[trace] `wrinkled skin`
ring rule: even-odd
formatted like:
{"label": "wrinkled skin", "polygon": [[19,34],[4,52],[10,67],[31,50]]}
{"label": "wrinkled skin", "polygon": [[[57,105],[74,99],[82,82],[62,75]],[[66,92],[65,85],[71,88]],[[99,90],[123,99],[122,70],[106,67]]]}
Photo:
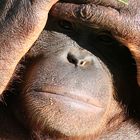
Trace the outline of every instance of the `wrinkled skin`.
{"label": "wrinkled skin", "polygon": [[27,54],[25,58],[21,61],[17,68],[12,81],[4,95],[5,104],[0,104],[0,138],[8,140],[24,140],[28,139],[47,140],[94,140],[98,139],[103,140],[118,140],[123,139],[136,140],[140,140],[140,130],[138,124],[140,114],[139,109],[139,89],[137,84],[135,63],[128,49],[115,39],[110,33],[103,29],[97,28],[90,28],[81,24],[70,23],[53,17],[50,17],[45,29],[40,36],[34,45]]}
{"label": "wrinkled skin", "polygon": [[[61,22],[59,16],[64,14],[65,10],[65,3],[63,3],[64,9],[62,10],[61,4],[57,4],[52,11],[52,15],[58,15],[58,19],[50,16],[49,22],[37,41],[17,67],[13,75],[13,70],[20,59],[28,50],[39,35],[43,28],[47,19],[48,9],[44,8],[45,3],[40,2],[33,0],[33,7],[27,2],[27,8],[22,1],[15,3],[11,2],[10,4],[16,4],[16,8],[10,13],[12,20],[6,20],[5,15],[7,15],[2,4],[1,7],[2,12],[1,25],[2,31],[0,35],[1,39],[1,55],[7,68],[3,68],[1,72],[1,81],[4,85],[0,84],[2,86],[1,91],[5,88],[11,77],[11,81],[3,94],[3,102],[0,103],[0,139],[11,140],[26,140],[30,139],[45,140],[69,140],[92,140],[96,139],[105,140],[118,140],[122,139],[131,140],[140,140],[139,120],[140,116],[139,105],[139,88],[137,84],[135,62],[126,46],[130,49],[130,43],[137,47],[137,39],[130,42],[130,36],[128,31],[128,37],[124,37],[124,32],[115,31],[115,25],[112,23],[110,27],[104,23],[98,21],[98,27],[96,22],[88,22],[76,18],[71,13],[64,17],[69,20],[73,20],[80,23],[73,23]],[[124,44],[117,41],[114,37],[121,39],[125,39]],[[57,13],[57,7],[61,11],[61,15]],[[17,3],[21,3],[21,7],[18,7]],[[80,7],[76,10],[79,14]],[[27,9],[31,6],[31,11]],[[100,11],[96,10],[97,14]],[[72,6],[70,12],[73,10]],[[86,14],[85,18],[88,19]]]}
{"label": "wrinkled skin", "polygon": [[33,1],[25,0],[0,0],[0,96],[5,89],[13,73],[16,66],[19,61],[25,54],[37,39],[44,27],[46,23],[48,15],[49,10],[51,7],[57,0],[49,0],[51,1],[45,0],[31,0]]}
{"label": "wrinkled skin", "polygon": [[[70,2],[72,3],[60,3],[56,4],[56,5],[52,11],[52,14],[58,17],[63,18],[70,21],[83,23],[91,27],[95,26],[96,25],[100,27],[102,27],[109,31],[114,35],[129,48],[135,59],[137,64],[137,75],[139,86],[140,84],[140,53],[139,49],[140,45],[140,38],[139,40],[140,32],[140,1],[138,0],[128,0],[128,4],[124,4],[120,2],[117,0],[76,0],[78,1],[72,0],[65,0],[63,1]],[[77,2],[76,3],[76,4],[73,3]],[[62,12],[57,12],[60,11]]]}

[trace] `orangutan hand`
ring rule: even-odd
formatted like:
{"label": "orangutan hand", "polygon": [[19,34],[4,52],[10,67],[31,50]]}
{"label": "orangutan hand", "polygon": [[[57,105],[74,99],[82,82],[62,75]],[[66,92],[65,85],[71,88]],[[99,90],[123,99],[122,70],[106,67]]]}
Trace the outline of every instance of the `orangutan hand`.
{"label": "orangutan hand", "polygon": [[46,23],[48,15],[48,13],[53,4],[58,0],[6,0],[4,1],[0,1],[0,95],[4,91],[12,75],[17,64],[24,54],[26,53],[36,40],[40,34],[44,27]]}

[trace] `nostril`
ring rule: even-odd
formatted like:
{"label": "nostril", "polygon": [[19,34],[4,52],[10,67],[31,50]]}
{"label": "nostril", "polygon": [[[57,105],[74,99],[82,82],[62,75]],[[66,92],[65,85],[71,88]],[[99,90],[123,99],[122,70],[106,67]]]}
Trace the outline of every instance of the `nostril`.
{"label": "nostril", "polygon": [[74,53],[69,52],[67,55],[67,59],[69,63],[74,64],[76,66],[83,67],[93,64],[93,60],[91,56],[87,56],[86,54],[86,56],[82,56],[82,58],[79,56],[72,54]]}
{"label": "nostril", "polygon": [[79,64],[80,66],[84,66],[86,63],[86,61],[82,60],[81,60]]}
{"label": "nostril", "polygon": [[69,62],[75,65],[77,65],[78,61],[74,55],[70,53],[68,53],[67,58]]}

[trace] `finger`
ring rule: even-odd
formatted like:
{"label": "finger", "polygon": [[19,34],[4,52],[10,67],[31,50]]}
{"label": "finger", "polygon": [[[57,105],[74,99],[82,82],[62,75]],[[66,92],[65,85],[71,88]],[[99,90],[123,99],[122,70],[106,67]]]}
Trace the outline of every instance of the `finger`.
{"label": "finger", "polygon": [[127,2],[129,3],[123,3],[118,0],[75,0],[77,1],[73,0],[63,0],[64,2],[75,3],[80,4],[91,3],[96,5],[100,5],[108,7],[111,7],[117,9],[127,8],[130,2],[130,0]]}
{"label": "finger", "polygon": [[137,78],[138,84],[140,87],[140,57],[139,53],[140,55],[139,47],[135,45],[129,44],[128,43],[128,47],[132,54],[135,60],[137,68]]}
{"label": "finger", "polygon": [[37,8],[43,8],[41,9],[48,10],[48,12],[51,8],[58,0],[30,0],[32,5],[35,6],[39,7]]}
{"label": "finger", "polygon": [[88,26],[92,26],[97,25],[109,29],[107,30],[115,31],[116,29],[116,27],[118,27],[120,23],[121,16],[117,10],[111,8],[107,8],[103,6],[97,5],[99,6],[97,6],[93,4],[79,4],[81,5],[75,4],[62,3],[58,3],[52,8],[51,13],[52,15],[58,17],[62,19],[62,18],[69,21],[83,23],[81,24],[86,24]]}

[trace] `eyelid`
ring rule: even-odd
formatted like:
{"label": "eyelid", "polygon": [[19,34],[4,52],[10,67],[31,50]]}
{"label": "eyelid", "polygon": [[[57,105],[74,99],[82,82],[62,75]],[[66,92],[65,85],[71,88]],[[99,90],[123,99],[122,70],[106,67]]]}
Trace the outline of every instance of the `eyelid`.
{"label": "eyelid", "polygon": [[74,30],[74,26],[73,23],[70,22],[65,20],[62,20],[58,21],[58,23],[59,27],[65,30],[69,31],[73,31]]}
{"label": "eyelid", "polygon": [[99,35],[103,35],[110,36],[112,38],[113,38],[112,34],[110,32],[106,31],[99,31],[98,33]]}
{"label": "eyelid", "polygon": [[114,40],[114,38],[111,33],[105,32],[100,32],[97,37],[98,40],[104,42],[104,43],[108,43],[111,44]]}

